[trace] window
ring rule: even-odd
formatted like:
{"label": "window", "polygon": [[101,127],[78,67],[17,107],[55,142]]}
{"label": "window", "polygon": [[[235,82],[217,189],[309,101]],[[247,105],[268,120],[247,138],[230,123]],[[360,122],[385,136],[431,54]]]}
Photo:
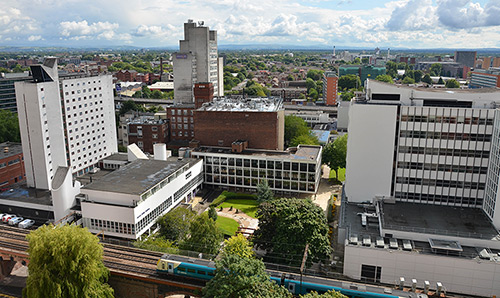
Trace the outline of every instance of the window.
{"label": "window", "polygon": [[152,134],[152,138],[155,139],[159,138],[158,137],[158,134]]}
{"label": "window", "polygon": [[377,266],[368,265],[362,264],[361,269],[361,280],[366,281],[379,283],[380,282],[381,272],[381,267]]}

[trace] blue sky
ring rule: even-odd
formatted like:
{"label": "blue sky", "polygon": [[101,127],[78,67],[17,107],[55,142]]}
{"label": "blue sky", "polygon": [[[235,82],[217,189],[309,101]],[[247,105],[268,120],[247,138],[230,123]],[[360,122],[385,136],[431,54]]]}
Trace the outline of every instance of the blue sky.
{"label": "blue sky", "polygon": [[393,1],[345,0],[207,0],[200,1],[145,0],[3,0],[0,9],[0,45],[63,46],[100,46],[129,45],[143,47],[177,46],[182,36],[182,26],[188,19],[203,20],[210,28],[218,31],[219,44],[274,44],[371,47],[446,48],[467,48],[500,47],[500,0],[397,0]]}

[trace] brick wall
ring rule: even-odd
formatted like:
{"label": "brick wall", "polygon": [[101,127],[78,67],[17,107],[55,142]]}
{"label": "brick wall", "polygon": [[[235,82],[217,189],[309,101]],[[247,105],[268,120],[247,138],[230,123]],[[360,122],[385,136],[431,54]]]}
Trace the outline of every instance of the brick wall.
{"label": "brick wall", "polygon": [[219,146],[230,147],[233,141],[238,140],[248,140],[248,148],[257,149],[283,150],[283,141],[280,142],[280,138],[283,134],[279,130],[284,128],[279,123],[285,119],[280,117],[280,112],[239,112],[217,111],[194,111],[195,133],[195,139],[199,141],[202,146]]}

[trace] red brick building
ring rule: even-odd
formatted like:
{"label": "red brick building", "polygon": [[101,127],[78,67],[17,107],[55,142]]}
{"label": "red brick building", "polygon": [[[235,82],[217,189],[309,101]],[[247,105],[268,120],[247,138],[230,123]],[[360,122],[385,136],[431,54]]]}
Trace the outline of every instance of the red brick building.
{"label": "red brick building", "polygon": [[195,109],[194,104],[179,104],[167,108],[167,118],[170,122],[171,141],[182,141],[186,144],[193,139],[194,135],[194,120],[193,113]]}
{"label": "red brick building", "polygon": [[323,97],[325,101],[326,105],[336,105],[337,103],[338,81],[338,77],[335,72],[325,72],[323,78]]}
{"label": "red brick building", "polygon": [[119,81],[126,82],[135,82],[137,79],[137,71],[133,70],[120,70],[114,74],[114,78],[115,76]]}
{"label": "red brick building", "polygon": [[194,131],[195,140],[202,146],[210,146],[229,147],[235,140],[243,140],[248,141],[248,147],[254,149],[284,150],[284,113],[281,100],[261,99],[253,99],[242,102],[225,99],[214,101],[208,106],[195,110],[194,115],[194,122],[196,123]]}
{"label": "red brick building", "polygon": [[200,108],[203,104],[204,103],[213,101],[213,98],[214,88],[211,82],[207,83],[196,83],[194,87],[195,108]]}
{"label": "red brick building", "polygon": [[145,152],[153,154],[153,145],[157,143],[167,143],[170,141],[169,134],[169,128],[168,121],[162,119],[158,120],[134,121],[128,124],[128,143],[131,144],[135,143],[140,148]]}
{"label": "red brick building", "polygon": [[9,187],[11,185],[25,180],[25,173],[23,155],[22,151],[22,147],[20,143],[5,142],[0,144],[0,189],[4,189]]}

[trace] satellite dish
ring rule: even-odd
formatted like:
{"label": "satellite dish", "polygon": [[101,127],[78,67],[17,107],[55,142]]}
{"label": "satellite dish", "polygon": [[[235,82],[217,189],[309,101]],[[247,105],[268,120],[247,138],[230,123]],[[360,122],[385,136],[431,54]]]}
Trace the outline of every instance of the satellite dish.
{"label": "satellite dish", "polygon": [[205,25],[204,24],[204,21],[198,21],[198,25],[201,26]]}

